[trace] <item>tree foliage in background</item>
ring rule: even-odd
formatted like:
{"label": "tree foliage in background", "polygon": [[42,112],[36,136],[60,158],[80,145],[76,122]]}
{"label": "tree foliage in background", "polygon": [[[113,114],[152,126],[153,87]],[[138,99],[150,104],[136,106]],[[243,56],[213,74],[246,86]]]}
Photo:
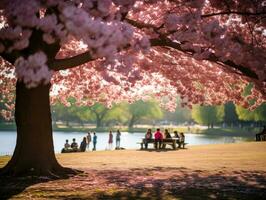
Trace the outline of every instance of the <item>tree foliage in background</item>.
{"label": "tree foliage in background", "polygon": [[96,122],[96,128],[103,127],[105,123],[105,125],[109,125],[112,123],[116,124],[118,123],[122,123],[126,121],[125,117],[126,115],[126,110],[124,109],[123,108],[122,104],[118,104],[114,105],[110,108],[108,108],[105,106],[99,103],[97,103],[92,106],[88,107],[89,110],[92,117],[91,119]]}
{"label": "tree foliage in background", "polygon": [[242,121],[247,121],[266,122],[266,105],[265,103],[254,109],[256,110],[251,111],[240,106],[236,106],[236,111],[238,115],[239,119],[244,120]]}
{"label": "tree foliage in background", "polygon": [[146,120],[151,121],[162,118],[163,114],[159,106],[158,102],[152,101],[138,101],[131,104],[125,102],[113,105],[112,107],[108,108],[104,105],[99,103],[95,103],[94,105],[90,106],[78,106],[73,103],[76,102],[72,99],[69,107],[66,107],[62,104],[58,103],[52,106],[53,118],[56,121],[61,121],[65,122],[67,126],[69,126],[69,122],[88,123],[88,122],[96,124],[96,128],[104,127],[111,125],[123,124],[127,123],[128,125],[131,124],[130,129],[137,123],[142,121],[140,120]]}
{"label": "tree foliage in background", "polygon": [[191,113],[191,109],[187,108],[183,108],[179,106],[178,106],[175,110],[174,112],[170,112],[166,110],[163,110],[163,119],[169,121],[173,122],[178,124],[186,122],[190,122],[192,120]]}
{"label": "tree foliage in background", "polygon": [[213,128],[213,125],[223,121],[224,113],[224,107],[223,105],[219,106],[204,106],[194,105],[192,109],[192,118],[198,123],[204,125],[208,125],[208,129],[209,127]]}
{"label": "tree foliage in background", "polygon": [[157,119],[161,119],[163,115],[162,111],[157,102],[153,101],[143,101],[141,100],[128,105],[128,126],[129,128],[133,128],[134,124],[135,124],[141,120],[146,119],[154,120]]}
{"label": "tree foliage in background", "polygon": [[224,105],[224,117],[223,122],[228,125],[232,125],[231,126],[237,123],[238,121],[238,114],[236,112],[236,106],[232,103],[234,102],[229,102]]}
{"label": "tree foliage in background", "polygon": [[61,121],[66,123],[66,126],[69,126],[70,122],[75,122],[82,123],[82,119],[81,116],[84,112],[80,110],[77,106],[72,105],[72,106],[67,107],[64,105],[60,103],[58,103],[54,105],[51,107],[53,121],[55,122],[57,121]]}

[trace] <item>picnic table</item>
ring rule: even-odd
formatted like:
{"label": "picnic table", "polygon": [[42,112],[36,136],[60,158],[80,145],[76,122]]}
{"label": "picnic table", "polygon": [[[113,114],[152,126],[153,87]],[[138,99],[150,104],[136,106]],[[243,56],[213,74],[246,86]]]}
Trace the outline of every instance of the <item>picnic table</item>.
{"label": "picnic table", "polygon": [[[171,145],[173,149],[176,149],[177,147],[177,143],[179,142],[179,138],[164,138],[162,141],[162,146],[164,149],[166,145]],[[145,138],[142,138],[142,141],[139,143],[141,147],[141,149],[145,149],[144,148],[145,143],[150,144],[155,144],[155,139],[151,139],[147,140],[147,143]]]}

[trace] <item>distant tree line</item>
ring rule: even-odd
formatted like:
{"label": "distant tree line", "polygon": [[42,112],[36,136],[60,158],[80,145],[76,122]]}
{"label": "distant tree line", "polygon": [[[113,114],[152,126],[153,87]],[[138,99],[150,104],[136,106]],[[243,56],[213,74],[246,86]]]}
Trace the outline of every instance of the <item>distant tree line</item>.
{"label": "distant tree line", "polygon": [[70,122],[74,122],[79,123],[82,125],[86,123],[91,123],[96,124],[97,128],[110,126],[117,125],[127,125],[130,129],[136,124],[144,121],[147,123],[152,123],[153,120],[157,120],[162,119],[163,115],[162,110],[159,106],[156,101],[149,101],[145,102],[140,100],[131,104],[127,103],[122,103],[114,105],[110,108],[108,108],[103,105],[99,103],[96,103],[92,106],[77,106],[73,104],[68,107],[59,103],[55,104],[52,108],[52,116],[54,123],[59,121],[64,122],[68,127]]}
{"label": "distant tree line", "polygon": [[241,127],[245,125],[249,125],[260,126],[266,122],[266,104],[263,104],[256,109],[252,111],[245,109],[240,106],[237,106],[230,102],[224,105],[214,106],[204,106],[194,105],[192,109],[177,107],[175,112],[170,112],[160,107],[156,101],[141,101],[141,100],[131,104],[127,103],[116,104],[111,109],[107,108],[101,104],[97,103],[90,107],[79,107],[72,105],[67,108],[61,104],[57,104],[52,107],[54,121],[60,121],[64,122],[68,125],[71,122],[76,122],[81,124],[86,123],[95,123],[97,128],[115,125],[125,125],[132,129],[137,124],[147,124],[158,125],[158,123],[177,124],[185,123],[189,124],[194,122],[201,125],[205,125],[212,129],[216,125],[231,127]]}
{"label": "distant tree line", "polygon": [[[155,100],[145,101],[140,100],[130,104],[125,102],[113,105],[110,109],[99,103],[96,103],[92,106],[77,106],[74,99],[69,99],[70,106],[67,107],[61,103],[57,103],[51,107],[52,113],[52,117],[54,125],[59,122],[63,123],[67,126],[71,126],[71,123],[77,123],[82,126],[85,124],[95,124],[97,128],[118,125],[128,126],[128,128],[132,128],[137,124],[149,124],[154,126],[164,124],[179,124],[186,123],[188,124],[195,123],[208,126],[208,128],[212,128],[216,125],[229,127],[256,126],[261,126],[266,123],[266,105],[265,103],[258,107],[253,111],[245,109],[243,107],[236,105],[231,102],[224,105],[214,106],[207,106],[194,105],[191,109],[178,106],[174,112],[170,112],[160,107],[158,103]],[[0,102],[0,108],[4,109],[4,103]],[[0,122],[6,122],[4,118],[0,117]]]}
{"label": "distant tree line", "polygon": [[228,104],[217,106],[199,106],[197,105],[193,106],[192,111],[192,118],[196,123],[209,126],[207,127],[209,128],[213,128],[213,126],[218,124],[219,125],[232,127],[239,126],[237,127],[250,126],[261,126],[266,123],[266,105],[265,103],[261,105],[254,110],[249,110],[242,107],[238,105],[234,105],[232,102],[226,103]]}

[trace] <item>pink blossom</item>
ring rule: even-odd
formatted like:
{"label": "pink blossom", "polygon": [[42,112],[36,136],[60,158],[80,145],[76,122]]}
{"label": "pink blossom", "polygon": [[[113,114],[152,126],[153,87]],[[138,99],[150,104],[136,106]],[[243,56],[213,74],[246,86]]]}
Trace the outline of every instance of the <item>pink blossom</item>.
{"label": "pink blossom", "polygon": [[49,34],[43,34],[43,39],[46,43],[51,44],[55,42],[55,39]]}
{"label": "pink blossom", "polygon": [[[52,82],[57,90],[58,98],[64,103],[69,96],[77,99],[79,105],[90,105],[97,101],[103,102],[107,105],[124,100],[133,101],[155,95],[162,105],[173,111],[175,105],[174,99],[180,94],[183,106],[189,106],[193,103],[219,104],[229,101],[247,104],[247,98],[255,101],[252,108],[259,105],[266,100],[266,86],[265,82],[266,72],[265,36],[264,32],[265,24],[255,15],[251,17],[244,17],[236,14],[210,16],[211,13],[227,12],[229,8],[221,1],[212,0],[206,1],[202,0],[198,1],[191,0],[169,1],[148,0],[143,1],[127,0],[75,0],[71,1],[51,0],[44,1],[34,0],[14,0],[10,1],[0,1],[0,18],[1,22],[0,33],[0,55],[24,55],[14,60],[10,60],[5,56],[0,56],[0,83],[1,93],[11,102],[14,96],[10,95],[15,88],[14,72],[19,80],[24,81],[29,88],[45,83]],[[81,54],[87,51],[94,60],[87,63],[81,63],[73,68],[56,72],[51,80],[52,72],[48,66],[56,59],[66,59]],[[262,9],[261,5],[244,3],[236,0],[230,5],[234,12],[254,12]],[[254,86],[251,96],[246,98],[242,95],[245,87],[251,82]],[[55,57],[49,50],[54,49],[55,41],[59,49]],[[250,32],[250,27],[254,27],[254,31]]]}
{"label": "pink blossom", "polygon": [[46,84],[49,83],[52,75],[52,73],[48,68],[46,64],[47,59],[46,55],[42,52],[38,52],[28,57],[30,58],[26,59],[22,57],[18,58],[15,63],[16,70],[15,70],[17,78],[25,83],[29,88],[34,87],[35,87],[42,82]]}
{"label": "pink blossom", "polygon": [[165,25],[168,30],[173,31],[171,30],[175,30],[179,27],[179,23],[180,24],[182,19],[177,15],[175,14],[169,14],[166,19]]}

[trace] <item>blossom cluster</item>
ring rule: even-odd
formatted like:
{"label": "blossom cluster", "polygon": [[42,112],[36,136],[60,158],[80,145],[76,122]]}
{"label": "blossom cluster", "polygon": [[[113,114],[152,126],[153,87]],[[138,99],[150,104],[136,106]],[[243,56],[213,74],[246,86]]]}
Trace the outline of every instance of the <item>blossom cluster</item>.
{"label": "blossom cluster", "polygon": [[34,87],[42,83],[45,84],[49,83],[52,76],[52,72],[48,67],[46,64],[47,59],[46,55],[42,52],[38,52],[34,54],[25,59],[23,57],[19,57],[15,62],[15,72],[18,79],[19,80],[24,82],[29,88]]}

